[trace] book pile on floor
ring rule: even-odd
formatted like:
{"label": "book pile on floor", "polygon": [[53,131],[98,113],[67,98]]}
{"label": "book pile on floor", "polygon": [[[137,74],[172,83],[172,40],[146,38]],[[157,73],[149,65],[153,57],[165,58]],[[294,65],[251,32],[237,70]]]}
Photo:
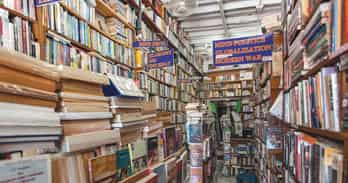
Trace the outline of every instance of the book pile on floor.
{"label": "book pile on floor", "polygon": [[223,137],[224,155],[223,174],[225,176],[230,176],[231,170],[230,164],[231,156],[231,144],[232,128],[232,124],[229,115],[225,114],[223,115],[222,115],[220,119],[220,123],[222,124],[222,129],[223,129],[222,133]]}
{"label": "book pile on floor", "polygon": [[[58,90],[59,99],[57,107],[63,126],[63,138],[61,152],[69,152],[69,155],[54,155],[54,164],[56,164],[56,169],[55,173],[58,181],[64,182],[66,174],[71,182],[75,182],[92,180],[97,182],[103,179],[114,180],[113,172],[115,172],[116,167],[111,165],[107,166],[105,162],[116,159],[114,151],[117,147],[120,140],[120,135],[118,130],[112,130],[110,126],[110,122],[112,115],[109,111],[109,99],[103,95],[102,85],[109,85],[108,80],[105,75],[79,70],[75,70],[69,67],[61,66],[59,68],[60,78]],[[109,174],[105,175],[99,172],[104,168],[108,170]]]}
{"label": "book pile on floor", "polygon": [[209,126],[207,129],[207,124],[213,123],[212,118],[207,118],[208,112],[207,108],[205,105],[197,103],[188,103],[185,108],[187,117],[187,122],[186,126],[187,132],[187,141],[189,145],[190,153],[190,171],[191,175],[190,182],[194,183],[199,182],[209,182],[211,179],[213,169],[212,164],[213,160],[211,159],[212,155],[211,148],[213,145],[212,141],[214,137],[211,133]]}
{"label": "book pile on floor", "polygon": [[45,64],[38,62],[32,58],[13,52],[7,51],[1,47],[0,52],[0,111],[1,115],[0,124],[0,155],[0,160],[7,159],[12,159],[43,154],[47,152],[57,152],[58,150],[56,143],[60,141],[62,133],[59,116],[54,111],[57,99],[56,88],[56,83],[59,79],[58,72],[54,69]]}

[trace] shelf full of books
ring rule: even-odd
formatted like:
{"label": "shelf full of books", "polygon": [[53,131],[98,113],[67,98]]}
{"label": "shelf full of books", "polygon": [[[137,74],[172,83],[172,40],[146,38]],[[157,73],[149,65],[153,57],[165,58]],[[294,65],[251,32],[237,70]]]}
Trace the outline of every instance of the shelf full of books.
{"label": "shelf full of books", "polygon": [[[182,130],[174,126],[163,127],[156,113],[155,106],[142,101],[143,95],[132,79],[100,74],[64,67],[58,68],[43,62],[38,62],[33,58],[0,48],[0,68],[4,74],[0,76],[1,116],[2,142],[0,146],[1,159],[0,164],[1,173],[6,173],[7,177],[2,177],[2,181],[8,181],[22,173],[24,181],[26,176],[32,176],[46,182],[74,182],[85,181],[98,182],[102,180],[125,182],[140,181],[172,182],[183,181],[187,179],[187,153],[183,145],[184,139]],[[31,171],[22,171],[20,167],[24,166]],[[37,171],[43,172],[35,175],[29,173]],[[12,75],[16,75],[15,79],[10,79]]]}
{"label": "shelf full of books", "polygon": [[[284,105],[283,125],[287,130],[284,144],[285,152],[285,178],[286,182],[302,182],[306,181],[317,182],[347,182],[347,168],[345,165],[347,160],[348,154],[344,147],[348,143],[347,134],[345,131],[345,113],[346,107],[345,103],[346,89],[346,56],[348,52],[347,39],[347,24],[346,20],[348,13],[347,2],[338,0],[330,1],[298,1],[282,2],[282,23],[283,35],[285,42],[283,45],[284,69]],[[299,153],[306,153],[312,155],[306,159],[309,166],[308,171],[303,171],[304,161],[299,159]],[[300,151],[294,151],[294,148],[299,148],[301,146]],[[316,163],[324,160],[326,162],[322,164]],[[335,165],[332,165],[332,161],[335,161]],[[293,27],[298,25],[296,29]],[[335,172],[333,176],[332,171]]]}
{"label": "shelf full of books", "polygon": [[[40,7],[34,7],[34,0],[7,0],[0,3],[1,44],[0,53],[0,98],[1,112],[0,174],[5,173],[7,177],[0,176],[1,181],[7,182],[21,174],[24,182],[30,176],[43,182],[59,183],[64,182],[138,182],[184,182],[188,179],[187,160],[188,155],[183,145],[185,141],[184,130],[178,126],[173,126],[173,122],[185,123],[185,116],[176,114],[173,119],[170,115],[162,116],[158,110],[167,111],[184,111],[185,102],[178,99],[175,67],[157,70],[153,70],[140,77],[147,77],[144,87],[150,90],[150,96],[145,95],[134,81],[136,62],[135,50],[132,45],[136,35],[135,27],[137,18],[136,11],[128,4],[118,0],[108,1],[96,0],[95,2],[86,0],[66,0]],[[188,60],[192,54],[192,48],[184,44],[180,54]],[[23,167],[29,168],[28,172],[43,172],[33,175],[22,171]],[[191,69],[192,65],[182,67],[187,67]]]}
{"label": "shelf full of books", "polygon": [[214,73],[209,73],[208,75],[211,79],[211,81],[207,81],[202,84],[200,92],[201,98],[212,99],[212,100],[227,99],[225,100],[232,99],[239,99],[251,96],[253,91],[253,70],[247,70],[241,69],[243,70],[237,70],[229,71]]}
{"label": "shelf full of books", "polygon": [[278,96],[281,92],[282,85],[281,80],[281,75],[283,72],[282,43],[282,36],[281,31],[277,30],[273,31],[274,42],[272,56],[272,62],[267,62],[254,65],[254,75],[255,81],[254,85],[255,89],[253,109],[255,120],[255,134],[256,142],[255,167],[259,182],[271,183],[284,182],[282,166],[283,158],[283,140],[282,136],[283,132],[278,120],[271,116],[270,111],[271,108],[275,103]]}

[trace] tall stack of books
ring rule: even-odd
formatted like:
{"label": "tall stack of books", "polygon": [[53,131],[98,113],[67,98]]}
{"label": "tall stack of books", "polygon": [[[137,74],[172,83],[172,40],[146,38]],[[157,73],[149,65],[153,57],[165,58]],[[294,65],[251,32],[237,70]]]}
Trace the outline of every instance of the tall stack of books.
{"label": "tall stack of books", "polygon": [[[113,116],[109,111],[109,99],[103,96],[102,85],[109,85],[108,80],[104,75],[78,70],[63,66],[59,68],[60,77],[59,86],[57,89],[59,97],[57,107],[63,127],[63,138],[61,151],[71,153],[68,155],[57,155],[54,159],[55,168],[60,169],[60,171],[55,172],[57,178],[56,182],[63,181],[66,174],[68,179],[74,182],[92,180],[100,180],[101,176],[98,168],[110,168],[113,172],[116,166],[109,166],[106,162],[115,159],[114,151],[117,147],[116,143],[120,141],[120,135],[118,130],[111,130],[110,125],[110,120]],[[112,175],[108,175],[107,178],[113,181]],[[67,161],[67,164],[62,163]]]}
{"label": "tall stack of books", "polygon": [[110,84],[103,87],[104,96],[105,95],[110,97],[110,109],[113,115],[112,124],[112,128],[116,128],[120,129],[121,134],[121,138],[122,144],[127,144],[136,140],[142,137],[142,131],[146,124],[149,117],[142,114],[143,106],[142,98],[144,97],[143,93],[139,90],[135,83],[132,79],[110,75],[109,73],[108,77]]}
{"label": "tall stack of books", "polygon": [[185,108],[187,116],[187,122],[186,127],[187,133],[187,141],[189,145],[190,153],[190,171],[191,175],[190,182],[203,182],[204,178],[206,180],[210,178],[211,173],[208,173],[212,171],[212,166],[208,166],[212,161],[210,158],[211,153],[209,146],[212,145],[208,142],[212,134],[206,131],[207,109],[205,105],[197,103],[188,103]]}
{"label": "tall stack of books", "polygon": [[0,51],[0,104],[1,106],[0,111],[1,115],[0,124],[0,148],[1,160],[6,159],[19,159],[24,157],[31,156],[53,152],[58,152],[58,147],[56,145],[60,140],[62,133],[59,116],[54,112],[57,100],[56,87],[56,83],[59,78],[58,72],[53,68],[46,64],[24,55],[1,48]]}

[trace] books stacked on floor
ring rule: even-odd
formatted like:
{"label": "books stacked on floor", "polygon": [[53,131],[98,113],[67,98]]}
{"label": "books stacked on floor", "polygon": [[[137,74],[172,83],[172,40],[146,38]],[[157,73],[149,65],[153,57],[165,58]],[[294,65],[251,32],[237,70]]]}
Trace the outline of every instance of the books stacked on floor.
{"label": "books stacked on floor", "polygon": [[56,83],[59,78],[58,72],[53,68],[46,64],[20,53],[11,51],[1,48],[0,51],[0,104],[1,106],[0,111],[1,115],[0,124],[0,142],[0,149],[1,159],[19,159],[28,156],[33,156],[53,152],[57,152],[59,148],[56,144],[60,141],[62,133],[59,116],[54,112],[57,100],[56,87]]}
{"label": "books stacked on floor", "polygon": [[[120,140],[120,135],[118,130],[112,130],[110,126],[110,122],[112,115],[109,111],[109,99],[103,95],[102,85],[109,85],[108,79],[106,76],[79,70],[74,70],[68,67],[60,67],[60,79],[58,91],[59,93],[59,101],[57,106],[63,126],[63,132],[64,138],[62,142],[62,152],[69,152],[72,154],[66,155],[58,155],[53,158],[54,164],[59,171],[55,172],[57,178],[56,182],[62,182],[66,177],[73,182],[92,180],[99,181],[102,179],[114,180],[114,174],[111,173],[115,171],[115,165],[106,163],[115,159],[115,149],[117,149],[117,144]],[[100,173],[100,169],[105,169],[110,170],[111,174],[105,175]],[[89,162],[88,166],[82,162]],[[87,105],[91,103],[95,105]]]}
{"label": "books stacked on floor", "polygon": [[230,176],[231,169],[230,165],[231,155],[231,143],[232,131],[231,127],[232,124],[229,115],[225,114],[223,115],[222,115],[220,119],[220,122],[222,125],[223,132],[222,130],[224,149],[224,158],[223,175],[228,176]]}
{"label": "books stacked on floor", "polygon": [[[210,139],[213,137],[211,133],[205,130],[207,117],[207,108],[204,104],[196,103],[188,103],[185,108],[187,117],[186,133],[187,135],[187,141],[189,145],[190,153],[190,169],[191,175],[190,182],[203,182],[203,180],[211,180],[212,176],[211,172],[213,168],[211,165],[213,160],[211,158],[212,153],[211,150],[212,145]],[[207,122],[211,124],[211,121]]]}
{"label": "books stacked on floor", "polygon": [[[337,144],[327,140],[325,140],[308,135],[304,133],[291,131],[286,134],[284,142],[285,154],[286,180],[293,179],[298,182],[329,182],[338,183],[343,182],[344,158],[343,153],[343,149],[342,145]],[[303,156],[305,154],[308,156]]]}
{"label": "books stacked on floor", "polygon": [[[106,76],[94,73],[81,71],[82,70],[74,70],[68,67],[59,67],[60,71],[60,81],[58,91],[60,100],[57,106],[63,125],[65,139],[63,145],[63,151],[68,152],[73,152],[96,147],[115,142],[114,138],[119,136],[118,131],[114,131],[110,130],[110,120],[113,116],[109,111],[109,99],[103,95],[102,85],[110,85]],[[94,136],[94,138],[89,141],[85,141],[86,136]],[[91,103],[94,105],[85,105]],[[83,124],[83,128],[81,128],[81,124]]]}
{"label": "books stacked on floor", "polygon": [[110,85],[104,85],[103,90],[105,95],[110,97],[110,109],[113,115],[112,124],[112,128],[116,128],[120,129],[121,136],[121,140],[122,144],[127,144],[141,138],[143,129],[147,123],[148,118],[155,116],[147,115],[143,115],[142,111],[143,109],[143,104],[142,99],[144,95],[138,88],[135,83],[132,79],[125,78],[112,75],[108,75],[110,83]]}
{"label": "books stacked on floor", "polygon": [[340,84],[339,78],[339,74],[335,65],[331,67],[325,67],[320,70],[315,76],[307,78],[306,80],[301,81],[284,96],[285,108],[285,121],[298,126],[302,126],[314,128],[318,128],[325,129],[333,131],[341,131],[344,125],[341,126],[340,118],[339,91],[338,87]]}

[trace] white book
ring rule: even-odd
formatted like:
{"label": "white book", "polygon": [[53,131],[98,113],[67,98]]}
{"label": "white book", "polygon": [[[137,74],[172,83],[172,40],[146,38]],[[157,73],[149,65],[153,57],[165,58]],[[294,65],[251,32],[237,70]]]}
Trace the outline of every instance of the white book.
{"label": "white book", "polygon": [[60,119],[63,120],[80,120],[97,119],[111,119],[113,117],[111,112],[68,112],[66,113],[62,112],[64,113],[59,113]]}
{"label": "white book", "polygon": [[0,143],[8,143],[29,142],[41,142],[56,141],[60,140],[60,137],[58,136],[30,136],[28,137],[1,137],[0,139]]}
{"label": "white book", "polygon": [[8,26],[9,35],[8,38],[8,46],[5,46],[10,50],[15,50],[15,40],[14,29],[14,25],[13,23],[9,23]]}
{"label": "white book", "polygon": [[331,74],[332,94],[333,92],[333,117],[332,121],[334,122],[334,130],[336,131],[340,131],[340,107],[339,102],[340,104],[339,97],[339,93],[338,78],[337,73],[333,73],[335,74]]}
{"label": "white book", "polygon": [[5,153],[19,151],[35,149],[36,152],[39,152],[49,150],[55,150],[58,148],[55,146],[55,142],[51,141],[43,141],[39,142],[24,142],[8,143],[0,144],[0,153]]}
{"label": "white book", "polygon": [[1,126],[0,131],[0,137],[4,137],[23,136],[36,136],[51,135],[55,135],[57,136],[62,134],[62,129],[59,127],[55,127],[35,126]]}
{"label": "white book", "polygon": [[113,129],[115,130],[108,130],[93,132],[81,134],[70,136],[65,136],[62,146],[63,153],[64,152],[74,152],[78,151],[85,150],[108,144],[112,144],[116,143],[120,141],[120,133],[118,129]]}
{"label": "white book", "polygon": [[37,126],[56,127],[60,127],[60,120],[59,116],[55,113],[53,108],[39,107],[32,106],[28,105],[17,104],[11,103],[4,103],[0,102],[0,126],[12,126],[10,125],[19,126]]}

